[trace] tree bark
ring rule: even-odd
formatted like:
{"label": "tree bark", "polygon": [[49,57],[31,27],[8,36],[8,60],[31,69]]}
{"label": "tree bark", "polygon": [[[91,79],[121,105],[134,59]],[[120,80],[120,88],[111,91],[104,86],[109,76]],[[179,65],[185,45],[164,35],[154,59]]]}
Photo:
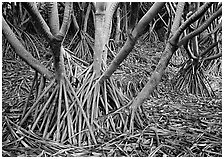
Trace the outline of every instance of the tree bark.
{"label": "tree bark", "polygon": [[104,32],[105,16],[106,7],[106,3],[104,2],[96,2],[96,6],[95,21],[95,35],[94,52],[94,61],[93,65],[94,71],[95,72],[97,77],[101,75],[102,66],[103,62],[102,63],[102,58],[104,51],[103,53],[103,49],[104,41],[103,43],[104,34],[103,36]]}
{"label": "tree bark", "polygon": [[104,27],[103,42],[104,42],[103,49],[103,61],[105,64],[106,65],[107,56],[108,52],[108,50],[106,46],[108,45],[111,33],[112,25],[112,20],[114,13],[116,10],[119,3],[120,2],[113,2],[111,3],[107,3],[105,17],[105,23]]}
{"label": "tree bark", "polygon": [[49,4],[48,2],[49,16],[49,26],[51,31],[54,36],[55,36],[57,35],[59,31],[59,26],[60,28],[59,23],[58,11],[57,2],[50,2]]}
{"label": "tree bark", "polygon": [[120,10],[120,7],[118,7],[116,14],[117,19],[116,24],[116,30],[115,39],[115,43],[118,43],[120,39],[120,35],[121,31],[120,27],[121,25]]}
{"label": "tree bark", "polygon": [[66,2],[65,4],[65,8],[64,13],[63,20],[59,33],[59,35],[63,37],[63,39],[66,34],[69,28],[71,21],[71,16],[73,5],[73,3],[71,2]]}

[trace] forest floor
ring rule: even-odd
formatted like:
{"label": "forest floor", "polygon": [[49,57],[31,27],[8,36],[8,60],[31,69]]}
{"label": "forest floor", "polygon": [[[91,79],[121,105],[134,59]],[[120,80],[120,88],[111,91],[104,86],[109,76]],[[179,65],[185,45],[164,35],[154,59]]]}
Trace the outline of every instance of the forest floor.
{"label": "forest floor", "polygon": [[[16,56],[12,55],[3,56],[2,75],[2,155],[11,157],[16,156],[82,156],[130,156],[135,157],[139,156],[144,157],[148,156],[177,157],[222,157],[222,151],[222,88],[218,85],[216,93],[217,97],[213,98],[205,97],[198,97],[194,95],[176,91],[171,88],[167,79],[163,80],[158,88],[158,92],[147,100],[143,105],[144,115],[147,119],[148,125],[142,130],[137,130],[132,134],[126,133],[114,134],[109,138],[105,139],[104,143],[91,147],[80,147],[69,145],[64,145],[50,141],[43,140],[36,135],[18,127],[19,120],[23,110],[23,106],[26,100],[27,95],[31,86],[34,71]],[[125,88],[131,82],[135,83],[141,81],[145,81],[153,69],[147,60],[146,55],[142,56],[141,51],[150,56],[149,52],[155,54],[160,51],[162,46],[156,45],[145,50],[141,45],[137,45],[131,55],[121,66],[120,73],[115,73],[115,78],[120,78],[123,82]],[[135,97],[140,88],[127,95]],[[121,79],[124,73],[126,78]]]}

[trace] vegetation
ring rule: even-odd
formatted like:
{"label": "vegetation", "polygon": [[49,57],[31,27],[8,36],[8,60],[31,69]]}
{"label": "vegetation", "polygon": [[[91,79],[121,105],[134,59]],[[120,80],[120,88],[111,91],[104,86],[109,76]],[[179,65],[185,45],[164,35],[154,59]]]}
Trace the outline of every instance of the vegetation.
{"label": "vegetation", "polygon": [[221,90],[222,22],[222,3],[214,2],[154,2],[64,2],[2,2],[2,50],[3,56],[2,117],[2,152],[3,156],[130,156],[151,156],[218,157],[222,156]]}

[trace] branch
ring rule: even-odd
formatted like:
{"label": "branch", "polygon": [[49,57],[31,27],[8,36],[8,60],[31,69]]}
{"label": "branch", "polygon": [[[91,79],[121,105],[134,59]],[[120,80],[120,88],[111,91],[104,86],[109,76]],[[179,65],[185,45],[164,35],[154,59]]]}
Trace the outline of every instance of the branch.
{"label": "branch", "polygon": [[202,25],[192,32],[183,38],[178,44],[178,46],[184,45],[182,44],[184,43],[188,40],[199,34],[205,30],[212,22],[212,21],[218,17],[222,14],[222,8],[221,8],[213,14],[210,18],[206,20],[207,21],[202,24],[204,25]]}
{"label": "branch", "polygon": [[74,14],[74,11],[73,11],[71,16],[74,27],[78,32],[79,30],[79,26],[76,18]]}
{"label": "branch", "polygon": [[156,2],[158,3],[154,3],[154,4],[147,13],[143,16],[134,29],[127,39],[127,40],[122,48],[110,65],[109,67],[104,73],[101,77],[99,81],[100,83],[109,78],[113,73],[119,66],[122,62],[129,54],[133,48],[139,36],[141,36],[144,32],[145,28],[153,19],[157,14],[162,7],[164,6],[165,2]]}
{"label": "branch", "polygon": [[66,2],[65,5],[64,15],[62,25],[60,29],[59,35],[63,37],[64,37],[69,28],[70,24],[71,16],[73,5],[73,3],[71,2]]}
{"label": "branch", "polygon": [[159,11],[165,4],[165,2],[158,2],[154,3],[152,7],[150,9],[140,20],[134,29],[132,33],[132,36],[136,39],[141,36],[144,32],[145,29],[149,23],[150,22],[152,21],[155,16],[156,16]]}
{"label": "branch", "polygon": [[29,2],[31,3],[25,2],[23,3],[22,3],[25,8],[29,13],[34,20],[33,23],[34,27],[38,30],[39,33],[44,35],[44,36],[47,40],[48,42],[52,40],[54,36],[52,34],[50,30],[50,29],[45,21],[38,10],[35,2]]}
{"label": "branch", "polygon": [[191,24],[197,20],[207,11],[210,6],[211,8],[212,3],[208,2],[210,3],[207,3],[202,6],[192,15],[180,26],[174,35],[170,40],[170,42],[174,45],[178,41],[180,36],[187,27]]}
{"label": "branch", "polygon": [[6,38],[14,49],[17,55],[22,58],[25,62],[35,70],[37,71],[49,80],[53,78],[53,74],[43,65],[28,52],[22,44],[17,38],[16,36],[8,25],[4,18],[2,16],[2,24],[3,34],[4,34]]}
{"label": "branch", "polygon": [[177,10],[175,14],[175,17],[173,25],[171,31],[171,36],[175,34],[175,33],[179,27],[181,20],[182,15],[184,8],[185,2],[179,2],[177,6]]}
{"label": "branch", "polygon": [[57,2],[50,2],[49,4],[48,2],[49,16],[49,23],[50,29],[52,33],[54,36],[58,34],[59,32],[59,26],[60,28],[59,24],[59,20],[58,11]]}
{"label": "branch", "polygon": [[204,62],[206,60],[213,60],[218,58],[222,56],[222,51],[221,53],[211,56],[204,58]]}
{"label": "branch", "polygon": [[84,21],[83,30],[85,32],[87,32],[88,21],[91,9],[92,4],[90,3],[89,2],[88,6],[85,17]]}

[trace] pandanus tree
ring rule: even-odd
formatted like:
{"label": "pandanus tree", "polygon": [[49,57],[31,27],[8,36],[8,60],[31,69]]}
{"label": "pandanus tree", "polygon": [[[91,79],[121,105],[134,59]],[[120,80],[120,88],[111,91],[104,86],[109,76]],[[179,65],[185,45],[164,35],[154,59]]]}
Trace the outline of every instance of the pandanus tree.
{"label": "pandanus tree", "polygon": [[[134,100],[130,107],[131,107],[131,112],[130,127],[129,125],[130,131],[134,131],[134,123],[135,119],[139,119],[136,112],[145,100],[146,100],[156,87],[160,81],[163,74],[174,52],[187,41],[193,38],[197,35],[202,32],[217,18],[221,16],[222,12],[221,7],[201,25],[196,29],[192,32],[180,40],[179,38],[182,34],[189,26],[200,18],[214,3],[206,3],[200,7],[199,7],[197,11],[193,14],[185,21],[181,25],[181,15],[182,15],[185,3],[178,3],[175,15],[175,18],[171,28],[171,34],[169,38],[164,51],[163,50],[163,55],[158,64],[155,70],[151,76],[149,80],[145,86]],[[111,76],[111,75],[118,67],[123,60],[127,57],[134,45],[137,39],[141,34],[142,28],[151,21],[149,16],[153,17],[152,15],[157,13],[156,11],[165,4],[163,3],[155,3],[151,8],[138,23],[129,36],[129,37],[122,48],[119,53],[112,62],[108,68],[101,77],[100,81],[103,81]]]}
{"label": "pandanus tree", "polygon": [[[18,55],[22,58],[33,68],[40,73],[43,77],[50,80],[47,87],[44,86],[47,84],[45,80],[41,80],[38,84],[37,77],[35,75],[33,84],[31,88],[31,92],[33,91],[34,85],[38,85],[39,89],[34,102],[31,107],[25,106],[24,111],[20,123],[21,126],[29,124],[27,122],[30,116],[32,121],[30,126],[32,131],[37,131],[41,132],[43,138],[50,138],[55,140],[59,142],[66,140],[70,143],[75,144],[77,143],[76,136],[72,136],[76,133],[73,132],[76,131],[80,125],[73,124],[74,120],[72,119],[78,120],[77,113],[82,114],[85,121],[88,127],[93,142],[96,143],[93,131],[88,120],[79,100],[75,92],[70,83],[66,74],[66,70],[64,61],[64,57],[66,53],[62,45],[65,36],[68,30],[70,22],[72,9],[72,3],[65,3],[64,15],[62,23],[60,27],[59,21],[57,3],[48,3],[49,15],[49,26],[45,21],[41,15],[37,8],[36,3],[22,3],[32,18],[33,19],[33,23],[38,32],[44,36],[50,47],[53,58],[54,68],[54,74],[50,71],[37,60],[27,51],[16,37],[7,24],[3,17],[3,32],[5,36],[13,47]],[[28,94],[31,96],[32,93]]]}
{"label": "pandanus tree", "polygon": [[[154,3],[142,18],[138,21],[138,12],[133,12],[138,10],[138,4],[134,3],[131,4],[132,13],[130,22],[127,26],[127,39],[124,45],[110,64],[111,65],[107,66],[107,47],[111,32],[112,22],[112,18],[118,6],[118,3],[112,3],[98,2],[94,4],[90,3],[88,5],[82,33],[86,32],[88,17],[90,13],[90,7],[95,6],[94,20],[95,30],[95,37],[93,49],[93,63],[90,64],[75,57],[73,51],[70,47],[66,48],[63,44],[71,22],[80,33],[80,27],[77,22],[74,12],[73,3],[64,3],[64,11],[63,20],[60,26],[58,12],[58,6],[56,2],[46,3],[49,11],[49,19],[47,24],[41,15],[37,8],[36,3],[22,3],[23,7],[27,10],[37,31],[46,39],[51,50],[53,58],[53,72],[43,65],[26,50],[10,28],[3,17],[3,32],[6,38],[19,56],[38,73],[35,74],[32,86],[21,118],[20,125],[40,134],[43,138],[54,140],[58,142],[82,145],[89,145],[98,143],[97,137],[102,135],[107,136],[109,131],[120,132],[133,132],[136,127],[144,128],[144,120],[140,114],[141,110],[140,107],[158,85],[166,68],[174,53],[181,45],[189,44],[189,39],[192,42],[191,49],[197,53],[197,40],[196,36],[203,32],[212,22],[221,16],[221,7],[218,6],[212,15],[207,16],[198,21],[208,10],[212,6],[217,3],[206,3],[201,6],[182,23],[182,16],[184,9],[185,3],[181,2],[176,5],[174,11],[175,15],[172,25],[170,20],[171,29],[163,54],[155,70],[144,87],[134,100],[130,101],[116,86],[114,80],[111,76],[129,54],[140,36],[143,35],[147,26],[154,18],[166,3],[162,2]],[[189,29],[190,25],[198,22],[196,30],[191,31],[186,37],[180,37]],[[29,100],[34,91],[35,85],[39,89],[31,106]],[[74,59],[86,65],[79,71]],[[212,59],[220,56],[219,54],[212,56],[206,56],[206,60]],[[74,78],[79,81],[75,88],[72,84]],[[202,55],[204,55],[210,50],[206,50]],[[37,78],[39,73],[42,78]],[[76,38],[77,32],[72,39]]]}

